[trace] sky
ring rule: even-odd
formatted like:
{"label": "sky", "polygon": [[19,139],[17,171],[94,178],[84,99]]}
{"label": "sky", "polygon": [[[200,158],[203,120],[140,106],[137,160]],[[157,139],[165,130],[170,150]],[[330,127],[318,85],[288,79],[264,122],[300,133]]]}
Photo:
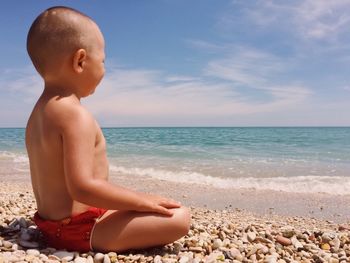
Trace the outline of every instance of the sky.
{"label": "sky", "polygon": [[0,127],[24,127],[32,109],[43,88],[43,82],[34,69],[26,51],[26,35],[33,20],[45,9],[57,5],[73,7],[93,18],[103,32],[106,44],[106,72],[105,77],[92,96],[82,100],[82,104],[91,111],[102,127],[195,126],[350,126],[350,0],[344,0],[243,1],[233,0],[164,0],[142,1],[133,0],[105,1],[67,1],[1,0],[0,16]]}

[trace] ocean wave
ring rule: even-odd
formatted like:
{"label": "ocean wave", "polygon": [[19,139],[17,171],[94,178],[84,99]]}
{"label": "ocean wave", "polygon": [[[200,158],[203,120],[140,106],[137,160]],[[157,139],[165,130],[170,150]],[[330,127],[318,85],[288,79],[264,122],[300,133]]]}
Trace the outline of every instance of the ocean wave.
{"label": "ocean wave", "polygon": [[27,155],[23,153],[17,153],[6,151],[0,151],[0,159],[8,159],[15,163],[22,164],[29,164],[29,159]]}
{"label": "ocean wave", "polygon": [[210,186],[227,189],[249,189],[283,191],[287,192],[304,193],[324,193],[336,195],[346,195],[350,194],[350,178],[338,176],[305,176],[283,177],[258,178],[252,177],[242,178],[244,177],[232,178],[228,178],[216,177],[196,172],[179,171],[179,172],[161,169],[147,168],[128,168],[121,166],[110,165],[110,170],[114,172],[139,176],[145,176],[157,179],[165,180],[173,182],[186,183],[191,183]]}

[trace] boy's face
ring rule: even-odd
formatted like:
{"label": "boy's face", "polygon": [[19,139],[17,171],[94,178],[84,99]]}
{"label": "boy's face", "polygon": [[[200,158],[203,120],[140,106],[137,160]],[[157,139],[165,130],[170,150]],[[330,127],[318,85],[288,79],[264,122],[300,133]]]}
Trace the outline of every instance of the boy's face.
{"label": "boy's face", "polygon": [[91,43],[91,47],[87,51],[87,57],[84,72],[82,87],[84,87],[84,95],[88,96],[93,93],[103,77],[105,72],[104,65],[105,56],[104,47],[104,40],[103,36],[98,27],[95,24],[91,29],[92,38],[93,43]]}

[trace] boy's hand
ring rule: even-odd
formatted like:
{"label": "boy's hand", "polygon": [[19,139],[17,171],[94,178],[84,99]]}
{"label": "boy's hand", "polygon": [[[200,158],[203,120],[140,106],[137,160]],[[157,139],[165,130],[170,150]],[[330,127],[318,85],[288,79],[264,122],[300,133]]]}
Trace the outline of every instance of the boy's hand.
{"label": "boy's hand", "polygon": [[173,211],[169,210],[171,208],[177,208],[181,207],[181,203],[178,202],[172,199],[166,198],[161,196],[143,193],[141,193],[141,198],[143,198],[144,203],[140,210],[140,211],[149,212],[154,212],[162,214],[169,216],[173,216]]}

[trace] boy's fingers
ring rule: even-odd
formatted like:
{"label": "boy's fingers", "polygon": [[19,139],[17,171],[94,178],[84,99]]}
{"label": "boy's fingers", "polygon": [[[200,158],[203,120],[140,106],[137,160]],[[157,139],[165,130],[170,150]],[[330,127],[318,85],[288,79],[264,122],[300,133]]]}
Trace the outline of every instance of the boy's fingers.
{"label": "boy's fingers", "polygon": [[161,202],[160,205],[167,208],[177,208],[181,207],[181,203],[171,200],[168,200]]}
{"label": "boy's fingers", "polygon": [[172,216],[173,215],[173,211],[170,210],[162,206],[158,206],[157,209],[158,207],[157,211],[158,213],[163,214],[168,216]]}
{"label": "boy's fingers", "polygon": [[164,206],[179,207],[181,206],[181,203],[172,199],[165,198],[161,200],[160,199],[160,204]]}

